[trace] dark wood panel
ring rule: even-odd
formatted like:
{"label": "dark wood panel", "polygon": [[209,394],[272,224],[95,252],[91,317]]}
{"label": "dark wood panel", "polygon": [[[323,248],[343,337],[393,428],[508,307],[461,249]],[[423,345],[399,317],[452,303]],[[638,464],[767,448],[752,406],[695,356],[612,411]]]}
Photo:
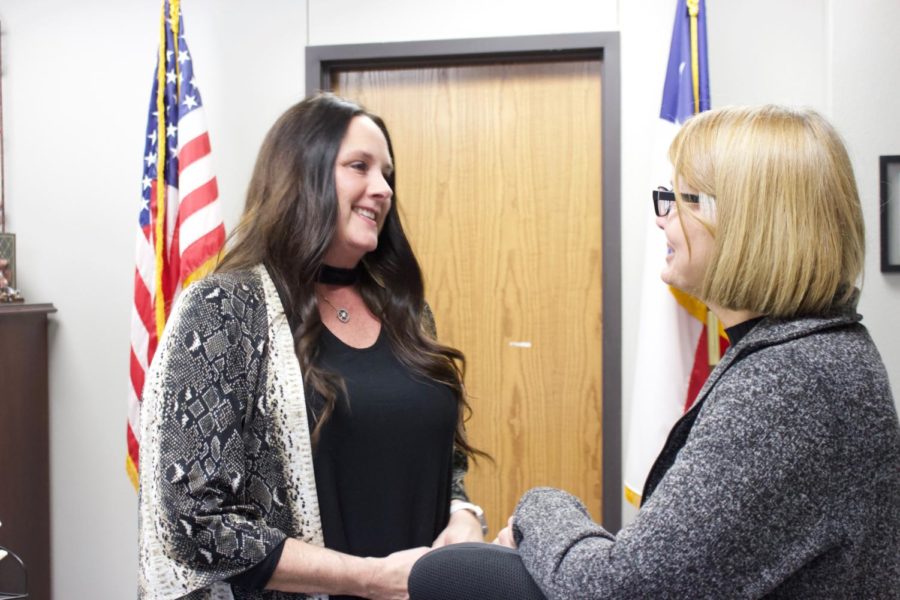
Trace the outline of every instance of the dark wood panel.
{"label": "dark wood panel", "polygon": [[[56,310],[50,304],[37,305],[0,305],[0,522],[0,543],[20,556],[28,567],[30,600],[50,599],[50,522],[47,351],[47,315]],[[0,592],[9,589],[6,581],[0,581]]]}

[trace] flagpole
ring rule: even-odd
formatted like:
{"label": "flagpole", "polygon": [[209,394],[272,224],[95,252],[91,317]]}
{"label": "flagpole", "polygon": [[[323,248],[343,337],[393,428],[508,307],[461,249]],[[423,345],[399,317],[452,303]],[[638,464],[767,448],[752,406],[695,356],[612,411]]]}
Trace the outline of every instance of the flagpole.
{"label": "flagpole", "polygon": [[699,52],[698,29],[699,0],[686,0],[687,7],[690,20],[691,63],[692,69],[692,81],[694,108],[694,114],[700,113],[700,95],[699,72]]}
{"label": "flagpole", "polygon": [[[699,10],[699,0],[686,0],[689,19],[690,35],[694,114],[701,112],[700,103],[700,79],[699,56],[699,28],[698,24]],[[706,312],[707,338],[707,354],[709,367],[715,367],[721,360],[720,342],[720,327],[718,317],[707,308]]]}
{"label": "flagpole", "polygon": [[156,219],[153,236],[156,259],[154,301],[155,316],[157,339],[161,339],[166,319],[163,284],[165,233],[166,205],[166,188],[165,171],[166,157],[165,104],[164,100],[165,94],[166,40],[166,4],[164,0],[160,26],[160,39],[157,74],[157,96],[156,100],[157,118],[157,137],[159,141],[157,145],[156,202]]}

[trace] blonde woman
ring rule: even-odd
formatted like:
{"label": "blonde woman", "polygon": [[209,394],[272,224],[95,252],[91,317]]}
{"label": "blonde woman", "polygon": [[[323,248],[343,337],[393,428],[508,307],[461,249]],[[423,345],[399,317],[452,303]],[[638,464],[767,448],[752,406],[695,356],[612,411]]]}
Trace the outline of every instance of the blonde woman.
{"label": "blonde woman", "polygon": [[[674,189],[653,191],[653,206],[669,249],[662,272],[662,281],[702,298],[724,324],[732,345],[710,376],[692,409],[675,425],[645,484],[642,507],[633,523],[614,535],[592,521],[580,501],[565,492],[544,488],[526,492],[498,543],[517,549],[526,570],[548,598],[897,598],[900,584],[900,427],[884,364],[856,310],[864,253],[863,217],[849,157],[836,131],[816,112],[765,106],[714,110],[693,118],[683,127],[670,148]],[[412,598],[456,598],[460,595],[417,595],[419,578],[439,574],[452,550],[438,550],[416,563],[410,585]],[[501,585],[502,593],[531,584],[520,576]],[[465,592],[475,598],[483,579]]]}

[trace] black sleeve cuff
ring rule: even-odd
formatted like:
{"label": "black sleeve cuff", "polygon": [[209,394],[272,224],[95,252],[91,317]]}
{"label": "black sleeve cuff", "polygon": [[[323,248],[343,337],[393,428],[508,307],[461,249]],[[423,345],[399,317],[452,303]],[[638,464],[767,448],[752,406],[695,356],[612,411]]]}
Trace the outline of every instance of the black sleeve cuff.
{"label": "black sleeve cuff", "polygon": [[259,591],[264,590],[276,567],[283,552],[284,546],[287,538],[285,538],[262,560],[252,567],[243,572],[226,579],[228,583],[235,585],[247,590]]}

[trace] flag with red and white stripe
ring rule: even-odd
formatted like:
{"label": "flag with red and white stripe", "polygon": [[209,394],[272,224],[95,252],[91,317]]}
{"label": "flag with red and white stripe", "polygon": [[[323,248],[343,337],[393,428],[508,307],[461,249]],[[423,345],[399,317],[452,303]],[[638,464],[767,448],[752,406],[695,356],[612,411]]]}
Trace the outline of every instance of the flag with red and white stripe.
{"label": "flag with red and white stripe", "polygon": [[661,185],[671,187],[672,168],[667,158],[668,148],[682,124],[692,115],[710,109],[705,0],[677,0],[671,46],[653,152],[655,160],[651,181],[647,188],[647,227],[640,324],[637,345],[637,355],[624,481],[626,499],[635,506],[640,506],[645,480],[673,425],[692,405],[709,374],[728,344],[723,330],[715,317],[702,302],[683,292],[664,284],[660,277],[667,250],[664,236],[656,226],[649,200],[651,190]]}
{"label": "flag with red and white stripe", "polygon": [[141,202],[138,224],[131,334],[130,381],[128,411],[126,471],[136,487],[139,464],[140,404],[145,374],[152,360],[173,302],[181,290],[213,267],[225,240],[225,233],[216,180],[211,163],[210,143],[200,94],[195,82],[192,59],[184,35],[183,21],[178,0],[165,0],[162,13],[158,61],[152,89],[145,143]]}

